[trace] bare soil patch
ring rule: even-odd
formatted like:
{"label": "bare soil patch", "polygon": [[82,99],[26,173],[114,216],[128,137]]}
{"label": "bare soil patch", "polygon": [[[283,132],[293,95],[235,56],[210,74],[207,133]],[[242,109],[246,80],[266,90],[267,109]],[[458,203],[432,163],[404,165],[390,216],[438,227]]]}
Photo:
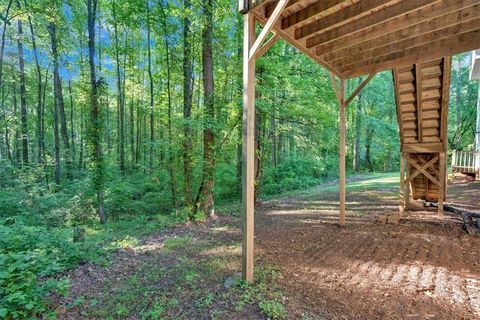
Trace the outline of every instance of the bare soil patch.
{"label": "bare soil patch", "polygon": [[[290,294],[290,309],[292,319],[306,313],[326,318],[351,319],[480,319],[480,239],[470,237],[465,234],[457,217],[449,214],[439,217],[435,211],[421,211],[409,212],[395,225],[376,223],[375,218],[380,212],[396,210],[398,206],[397,188],[378,189],[350,192],[347,198],[347,225],[344,229],[336,225],[338,214],[335,207],[336,194],[312,195],[267,203],[261,209],[257,221],[257,244],[265,260],[279,267],[283,276],[281,287]],[[480,209],[480,183],[464,182],[450,185],[448,200],[474,211]]]}

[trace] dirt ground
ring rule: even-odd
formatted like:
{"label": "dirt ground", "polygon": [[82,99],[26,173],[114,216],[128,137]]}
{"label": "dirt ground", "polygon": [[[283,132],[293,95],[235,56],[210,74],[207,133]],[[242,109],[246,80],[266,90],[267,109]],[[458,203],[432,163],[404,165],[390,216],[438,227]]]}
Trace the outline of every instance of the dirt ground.
{"label": "dirt ground", "polygon": [[[449,213],[440,218],[435,211],[424,211],[408,212],[398,225],[388,225],[375,222],[375,217],[382,212],[398,210],[397,187],[349,193],[347,203],[347,225],[344,229],[337,226],[336,195],[332,193],[319,197],[317,195],[278,200],[264,205],[257,226],[257,245],[269,263],[279,266],[284,277],[282,285],[291,295],[291,310],[293,319],[306,310],[314,314],[319,314],[327,318],[350,319],[469,319],[480,318],[480,239],[466,236],[458,219]],[[448,201],[474,211],[480,209],[480,183],[459,183],[450,185]]]}
{"label": "dirt ground", "polygon": [[[240,238],[239,217],[223,217],[203,224],[177,227],[142,240],[138,245],[121,251],[109,267],[86,265],[69,274],[72,285],[70,297],[57,300],[61,319],[98,318],[150,318],[185,319],[265,319],[255,299],[271,298],[277,291],[290,319],[480,319],[480,238],[467,237],[458,218],[449,214],[439,217],[435,211],[407,212],[398,224],[383,224],[375,221],[380,213],[398,210],[398,187],[380,184],[376,187],[360,188],[347,192],[347,227],[338,227],[337,193],[331,190],[311,192],[306,195],[267,201],[258,205],[256,213],[256,267],[272,266],[280,271],[273,282],[265,282],[274,289],[245,297],[240,289],[231,293],[223,287],[223,280],[240,269]],[[460,182],[450,184],[447,201],[474,211],[480,210],[480,182]],[[152,314],[156,301],[163,301],[164,308]],[[191,270],[191,276],[185,276],[185,270]],[[84,300],[76,304],[79,298]]]}

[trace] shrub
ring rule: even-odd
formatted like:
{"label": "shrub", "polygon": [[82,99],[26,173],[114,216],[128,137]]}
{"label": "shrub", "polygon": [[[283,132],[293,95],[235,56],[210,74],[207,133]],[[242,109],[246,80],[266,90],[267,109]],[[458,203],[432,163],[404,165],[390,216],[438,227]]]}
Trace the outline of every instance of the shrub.
{"label": "shrub", "polygon": [[280,302],[271,300],[270,301],[266,301],[260,302],[259,306],[263,314],[268,317],[268,318],[273,320],[280,319],[285,319],[286,317],[286,311],[284,307]]}
{"label": "shrub", "polygon": [[66,230],[54,230],[43,227],[33,227],[16,224],[7,227],[0,224],[0,317],[25,319],[31,316],[49,315],[48,302],[45,298],[52,291],[62,294],[67,293],[69,283],[65,280],[52,278],[53,275],[83,261],[82,252],[78,246],[67,240],[71,238],[70,232]]}

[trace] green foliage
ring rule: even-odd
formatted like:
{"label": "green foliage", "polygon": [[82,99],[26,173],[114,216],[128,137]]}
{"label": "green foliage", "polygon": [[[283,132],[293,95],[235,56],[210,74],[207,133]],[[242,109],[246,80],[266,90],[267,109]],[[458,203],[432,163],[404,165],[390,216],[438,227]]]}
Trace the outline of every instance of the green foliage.
{"label": "green foliage", "polygon": [[305,189],[318,184],[325,180],[333,178],[338,174],[336,168],[337,166],[336,159],[323,161],[319,159],[313,159],[305,157],[303,158],[291,158],[275,167],[270,167],[266,168],[264,177],[262,181],[261,189],[264,194],[268,195],[272,195],[300,189]]}
{"label": "green foliage", "polygon": [[85,260],[87,253],[78,245],[66,240],[71,238],[70,230],[51,230],[44,227],[33,227],[16,224],[9,226],[0,225],[0,307],[0,312],[15,319],[28,317],[34,315],[47,315],[52,312],[48,308],[47,294],[54,292],[62,294],[68,293],[68,281],[61,278],[53,278],[52,276]]}
{"label": "green foliage", "polygon": [[278,319],[285,319],[287,314],[283,304],[277,301],[270,300],[268,301],[263,301],[259,303],[259,306],[263,314],[269,319],[275,320]]}

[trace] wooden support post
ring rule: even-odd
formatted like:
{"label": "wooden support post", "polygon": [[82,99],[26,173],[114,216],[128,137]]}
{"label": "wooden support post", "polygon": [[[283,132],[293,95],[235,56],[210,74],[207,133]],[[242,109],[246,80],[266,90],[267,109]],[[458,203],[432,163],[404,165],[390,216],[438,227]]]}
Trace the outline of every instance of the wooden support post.
{"label": "wooden support post", "polygon": [[255,40],[255,21],[253,13],[248,13],[244,15],[244,39],[243,62],[243,123],[242,170],[242,279],[249,282],[253,282],[254,266],[254,199],[255,177],[254,165],[255,147],[254,139],[255,133],[255,69],[256,57],[250,58],[250,50]]}
{"label": "wooden support post", "polygon": [[345,157],[346,147],[346,120],[345,87],[345,80],[341,78],[340,83],[339,93],[340,99],[339,104],[340,108],[339,113],[340,140],[339,165],[339,219],[339,225],[344,226],[346,222],[345,202],[346,200],[346,161]]}
{"label": "wooden support post", "polygon": [[400,184],[399,193],[400,197],[399,202],[400,200],[399,209],[400,215],[403,215],[405,209],[405,205],[403,196],[405,180],[405,164],[404,159],[402,154],[400,154]]}
{"label": "wooden support post", "polygon": [[407,210],[410,204],[410,178],[411,172],[409,163],[406,161],[406,157],[409,155],[407,154],[404,155],[405,159],[405,166],[406,178],[404,182],[404,188],[403,192],[404,198],[404,208]]}
{"label": "wooden support post", "polygon": [[443,206],[446,194],[446,169],[445,152],[441,152],[440,154],[439,152],[439,180],[440,184],[439,187],[438,208],[438,214],[441,215],[443,214]]}
{"label": "wooden support post", "polygon": [[452,150],[451,168],[451,170],[453,173],[456,165],[456,150]]}
{"label": "wooden support post", "polygon": [[345,91],[345,80],[340,78],[340,86],[338,86],[335,77],[333,73],[330,73],[331,78],[333,87],[337,97],[339,104],[339,222],[340,226],[345,226],[346,222],[346,211],[345,207],[346,193],[346,167],[345,163],[346,141],[346,114]]}

